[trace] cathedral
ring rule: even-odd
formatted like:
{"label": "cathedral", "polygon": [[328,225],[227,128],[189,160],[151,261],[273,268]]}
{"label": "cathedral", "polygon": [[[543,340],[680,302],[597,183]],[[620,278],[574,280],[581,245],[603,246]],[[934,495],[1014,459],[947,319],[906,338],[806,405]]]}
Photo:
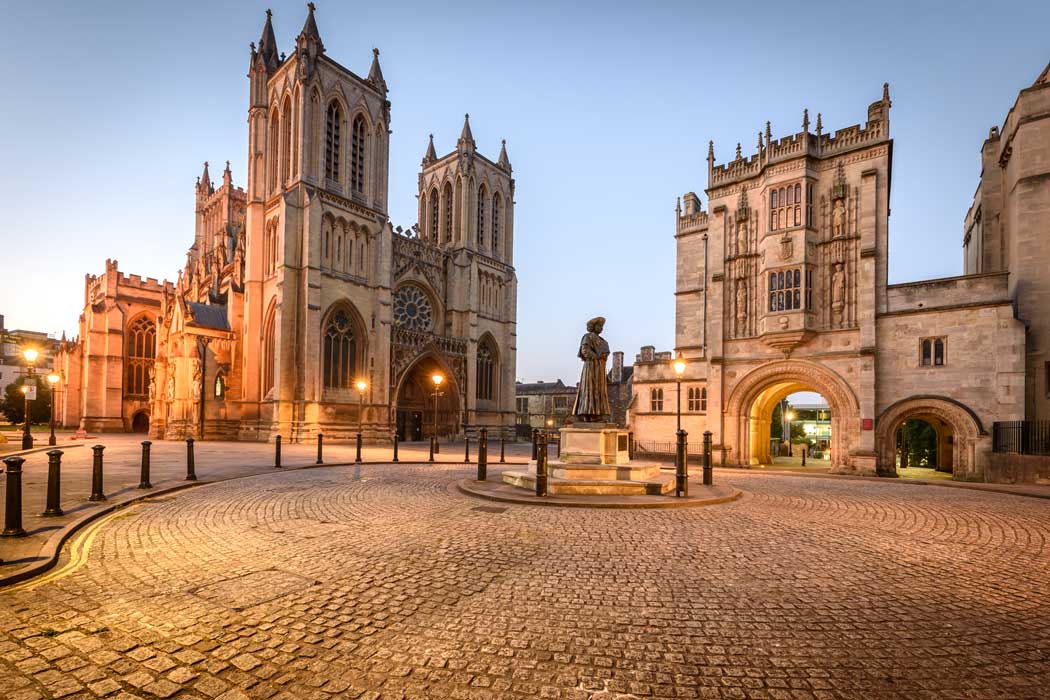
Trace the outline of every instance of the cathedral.
{"label": "cathedral", "polygon": [[486,426],[492,435],[513,431],[517,284],[513,261],[514,181],[505,143],[494,161],[478,152],[467,115],[455,149],[439,158],[431,135],[418,175],[418,223],[406,229],[391,224],[387,211],[391,105],[376,49],[364,78],[327,56],[311,4],[290,56],[279,52],[269,10],[258,45],[252,43],[248,77],[248,167],[246,187],[235,187],[228,162],[216,187],[206,162],[195,187],[196,235],[174,283],[122,273],[116,260],[107,260],[102,275],[87,275],[78,338],[63,341],[54,365],[63,378],[57,411],[62,425],[89,431],[140,431],[161,439],[311,439],[319,433],[339,439],[363,432],[366,441],[417,440],[430,435],[462,435]]}
{"label": "cathedral", "polygon": [[[1050,241],[1046,225],[1050,202],[1050,66],[1017,99],[1001,127],[993,127],[983,145],[981,181],[964,225],[964,275],[899,284],[888,284],[888,251],[893,142],[890,133],[889,87],[868,107],[865,122],[828,133],[819,114],[813,124],[805,111],[801,130],[775,139],[769,122],[758,134],[756,150],[745,156],[739,144],[729,162],[717,163],[712,143],[707,153],[707,211],[692,191],[679,199],[674,234],[677,246],[676,341],[673,353],[645,346],[635,361],[630,424],[639,442],[674,439],[679,410],[691,446],[710,431],[715,464],[746,467],[771,464],[771,420],[774,408],[789,394],[809,390],[825,397],[831,418],[830,468],[835,472],[895,476],[899,429],[907,419],[924,420],[936,430],[936,461],[960,480],[995,480],[1001,454],[992,452],[994,422],[1050,419]],[[676,376],[673,360],[685,360],[682,376]]]}

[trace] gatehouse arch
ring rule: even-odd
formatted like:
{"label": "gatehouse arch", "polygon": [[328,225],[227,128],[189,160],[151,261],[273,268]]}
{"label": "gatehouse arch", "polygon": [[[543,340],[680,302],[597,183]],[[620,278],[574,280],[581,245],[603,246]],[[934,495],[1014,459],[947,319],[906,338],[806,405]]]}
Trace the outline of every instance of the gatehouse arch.
{"label": "gatehouse arch", "polygon": [[740,379],[730,392],[726,405],[724,447],[728,448],[727,461],[740,466],[748,466],[771,463],[770,446],[770,424],[775,406],[788,395],[802,391],[814,392],[823,396],[828,403],[832,422],[831,467],[833,471],[850,470],[850,454],[859,442],[860,409],[858,400],[847,382],[833,370],[814,362],[795,360],[784,360],[767,363],[753,370]]}
{"label": "gatehouse arch", "polygon": [[938,433],[939,453],[942,459],[950,459],[953,477],[957,479],[970,479],[982,474],[991,448],[991,438],[985,431],[979,418],[969,407],[951,398],[935,395],[915,395],[898,401],[886,408],[878,418],[876,428],[876,450],[880,471],[895,473],[897,464],[897,432],[906,420],[916,418],[924,420],[934,426]]}

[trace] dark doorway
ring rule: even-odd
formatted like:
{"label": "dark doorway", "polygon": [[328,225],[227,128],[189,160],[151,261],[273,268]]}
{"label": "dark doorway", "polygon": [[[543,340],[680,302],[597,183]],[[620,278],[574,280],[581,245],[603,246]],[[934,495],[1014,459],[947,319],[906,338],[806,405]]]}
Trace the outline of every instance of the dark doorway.
{"label": "dark doorway", "polygon": [[149,414],[143,411],[133,415],[132,426],[132,431],[135,433],[148,433],[149,429]]}
{"label": "dark doorway", "polygon": [[397,413],[397,429],[398,439],[402,441],[421,441],[423,438],[423,415],[421,411],[413,411],[399,410]]}

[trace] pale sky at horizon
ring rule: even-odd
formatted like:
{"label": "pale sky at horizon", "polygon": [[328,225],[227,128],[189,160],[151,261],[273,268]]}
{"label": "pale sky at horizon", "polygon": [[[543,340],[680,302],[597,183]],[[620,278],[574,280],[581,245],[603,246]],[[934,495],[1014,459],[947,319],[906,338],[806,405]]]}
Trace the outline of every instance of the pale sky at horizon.
{"label": "pale sky at horizon", "polygon": [[[890,231],[890,282],[957,275],[962,271],[962,222],[980,175],[979,149],[991,125],[1000,125],[1020,89],[1030,85],[1050,59],[1050,2],[1013,2],[1007,12],[987,2],[884,2],[877,13],[864,3],[549,2],[489,4],[470,0],[441,8],[419,2],[365,4],[317,0],[317,21],[328,55],[361,75],[367,74],[372,47],[378,45],[392,103],[390,210],[393,225],[410,226],[416,217],[416,173],[431,131],[440,155],[453,149],[466,111],[480,151],[494,160],[505,137],[516,180],[515,263],[518,275],[518,378],[576,383],[579,371],[576,349],[586,318],[607,316],[605,336],[631,360],[642,344],[669,351],[674,343],[674,210],[676,197],[692,189],[705,199],[707,141],[713,138],[718,163],[732,158],[738,140],[747,156],[768,119],[775,138],[799,131],[804,106],[831,131],[865,121],[867,107],[890,82],[894,147]],[[118,259],[123,272],[173,280],[193,239],[193,185],[206,159],[216,182],[228,158],[238,187],[245,183],[248,43],[258,40],[267,6],[272,8],[279,47],[289,53],[306,16],[305,2],[251,0],[237,3],[17,2],[0,2],[0,39],[13,60],[0,79],[0,186],[9,198],[0,237],[0,309],[8,327],[76,334],[85,273],[101,274],[106,257]]]}

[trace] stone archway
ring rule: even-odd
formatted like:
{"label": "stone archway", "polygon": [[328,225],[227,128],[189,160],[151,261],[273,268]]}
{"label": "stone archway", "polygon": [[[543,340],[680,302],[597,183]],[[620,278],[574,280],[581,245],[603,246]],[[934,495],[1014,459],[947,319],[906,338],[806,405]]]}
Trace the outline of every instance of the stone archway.
{"label": "stone archway", "polygon": [[[415,360],[401,376],[396,387],[394,410],[395,429],[401,440],[410,441],[428,438],[436,433],[439,437],[458,434],[462,417],[461,393],[455,375],[441,359],[432,353],[426,353]],[[440,374],[444,379],[435,405],[433,374]]]}
{"label": "stone archway", "polygon": [[953,478],[967,480],[976,478],[983,474],[991,448],[991,438],[984,430],[980,420],[973,411],[963,404],[947,397],[931,395],[917,395],[897,401],[882,412],[877,421],[875,434],[877,458],[880,472],[896,473],[897,431],[908,418],[920,418],[927,421],[935,420],[950,429],[952,443],[950,452]]}
{"label": "stone archway", "polygon": [[849,457],[859,443],[859,403],[852,389],[836,372],[816,363],[797,360],[785,360],[767,363],[753,370],[742,378],[731,391],[727,402],[723,446],[729,449],[728,461],[739,466],[752,466],[769,460],[769,426],[774,406],[787,395],[800,391],[810,391],[821,394],[828,403],[831,414],[832,428],[831,462],[833,471],[854,471]]}

